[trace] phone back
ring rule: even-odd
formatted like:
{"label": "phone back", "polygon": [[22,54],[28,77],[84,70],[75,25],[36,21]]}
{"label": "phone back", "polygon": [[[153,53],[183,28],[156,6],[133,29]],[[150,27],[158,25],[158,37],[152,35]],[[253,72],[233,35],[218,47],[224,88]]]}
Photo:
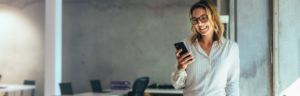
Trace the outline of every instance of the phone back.
{"label": "phone back", "polygon": [[182,52],[180,52],[180,55],[182,55],[186,53],[187,52],[188,52],[187,48],[186,48],[184,43],[182,42],[177,42],[179,43],[175,43],[174,45],[177,50],[182,49]]}

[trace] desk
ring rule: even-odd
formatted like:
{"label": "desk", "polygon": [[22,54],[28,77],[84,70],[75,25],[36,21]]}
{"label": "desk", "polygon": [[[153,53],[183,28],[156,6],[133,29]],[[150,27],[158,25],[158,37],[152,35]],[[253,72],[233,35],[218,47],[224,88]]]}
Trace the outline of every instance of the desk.
{"label": "desk", "polygon": [[20,85],[6,84],[0,84],[1,87],[6,87],[4,88],[0,88],[0,92],[5,92],[5,95],[3,96],[7,96],[8,95],[7,92],[11,92],[25,90],[35,89],[36,87],[33,85]]}
{"label": "desk", "polygon": [[[127,93],[132,90],[112,90],[112,92],[110,93],[97,93],[89,92],[83,93],[72,95],[52,95],[55,96],[127,96]],[[144,93],[157,94],[183,94],[183,89],[146,89]],[[104,90],[107,91],[111,91],[108,89]]]}
{"label": "desk", "polygon": [[149,93],[162,94],[183,94],[183,89],[146,89],[144,93]]}
{"label": "desk", "polygon": [[144,93],[145,93],[145,96],[183,96],[183,89],[146,89]]}
{"label": "desk", "polygon": [[81,93],[73,95],[52,95],[55,96],[127,96],[127,93],[131,90],[113,90],[112,92],[108,93],[95,93],[91,92]]}

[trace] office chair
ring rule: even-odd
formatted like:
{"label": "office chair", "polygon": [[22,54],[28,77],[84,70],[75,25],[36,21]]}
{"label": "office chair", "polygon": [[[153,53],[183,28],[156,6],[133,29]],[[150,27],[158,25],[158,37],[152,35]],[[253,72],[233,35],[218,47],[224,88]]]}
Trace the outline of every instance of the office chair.
{"label": "office chair", "polygon": [[[0,93],[0,96],[2,96],[6,93]],[[0,90],[2,88],[4,88],[0,86]],[[1,79],[1,74],[0,76],[0,81]]]}
{"label": "office chair", "polygon": [[103,91],[102,88],[100,80],[91,80],[90,83],[91,83],[92,91],[95,93],[107,93],[112,91]]}
{"label": "office chair", "polygon": [[[24,85],[35,85],[35,81],[33,80],[25,80],[23,84]],[[34,91],[36,90],[32,89],[31,96],[34,96]],[[21,96],[23,96],[23,89],[21,92]]]}
{"label": "office chair", "polygon": [[60,83],[59,86],[60,84],[61,95],[73,95],[74,93],[73,94],[72,84],[70,83]]}
{"label": "office chair", "polygon": [[149,77],[144,77],[136,79],[134,83],[133,87],[132,91],[133,90],[132,92],[128,92],[128,96],[144,96],[144,92],[149,82]]}

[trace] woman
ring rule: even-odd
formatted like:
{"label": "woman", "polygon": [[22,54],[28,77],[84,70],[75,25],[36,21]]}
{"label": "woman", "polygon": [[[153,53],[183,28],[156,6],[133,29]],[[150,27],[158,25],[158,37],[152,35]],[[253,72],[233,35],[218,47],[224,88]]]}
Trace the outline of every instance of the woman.
{"label": "woman", "polygon": [[182,50],[181,49],[176,52],[177,61],[176,66],[172,73],[171,80],[173,86],[177,89],[181,88],[185,86],[183,93],[184,96],[239,96],[239,78],[240,68],[239,49],[237,43],[223,38],[224,27],[220,21],[220,17],[217,9],[215,5],[211,2],[207,0],[203,0],[196,3],[191,7],[189,15],[192,26],[192,33],[188,39],[184,39],[183,41],[185,45],[189,52],[186,53],[180,56],[179,54]]}

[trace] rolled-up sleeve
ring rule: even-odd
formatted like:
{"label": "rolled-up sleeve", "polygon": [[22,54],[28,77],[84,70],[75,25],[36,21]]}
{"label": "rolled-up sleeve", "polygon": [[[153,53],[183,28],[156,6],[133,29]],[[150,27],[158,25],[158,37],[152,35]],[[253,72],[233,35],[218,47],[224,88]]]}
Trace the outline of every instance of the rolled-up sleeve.
{"label": "rolled-up sleeve", "polygon": [[239,96],[239,85],[240,69],[240,65],[239,50],[238,45],[235,50],[237,50],[233,59],[233,63],[231,67],[228,72],[228,74],[226,86],[225,91],[226,89],[226,96]]}
{"label": "rolled-up sleeve", "polygon": [[177,64],[178,64],[176,61],[176,65],[172,73],[171,78],[171,82],[175,89],[177,89],[181,88],[185,86],[185,81],[187,77],[187,75],[186,71],[179,71],[177,68]]}

